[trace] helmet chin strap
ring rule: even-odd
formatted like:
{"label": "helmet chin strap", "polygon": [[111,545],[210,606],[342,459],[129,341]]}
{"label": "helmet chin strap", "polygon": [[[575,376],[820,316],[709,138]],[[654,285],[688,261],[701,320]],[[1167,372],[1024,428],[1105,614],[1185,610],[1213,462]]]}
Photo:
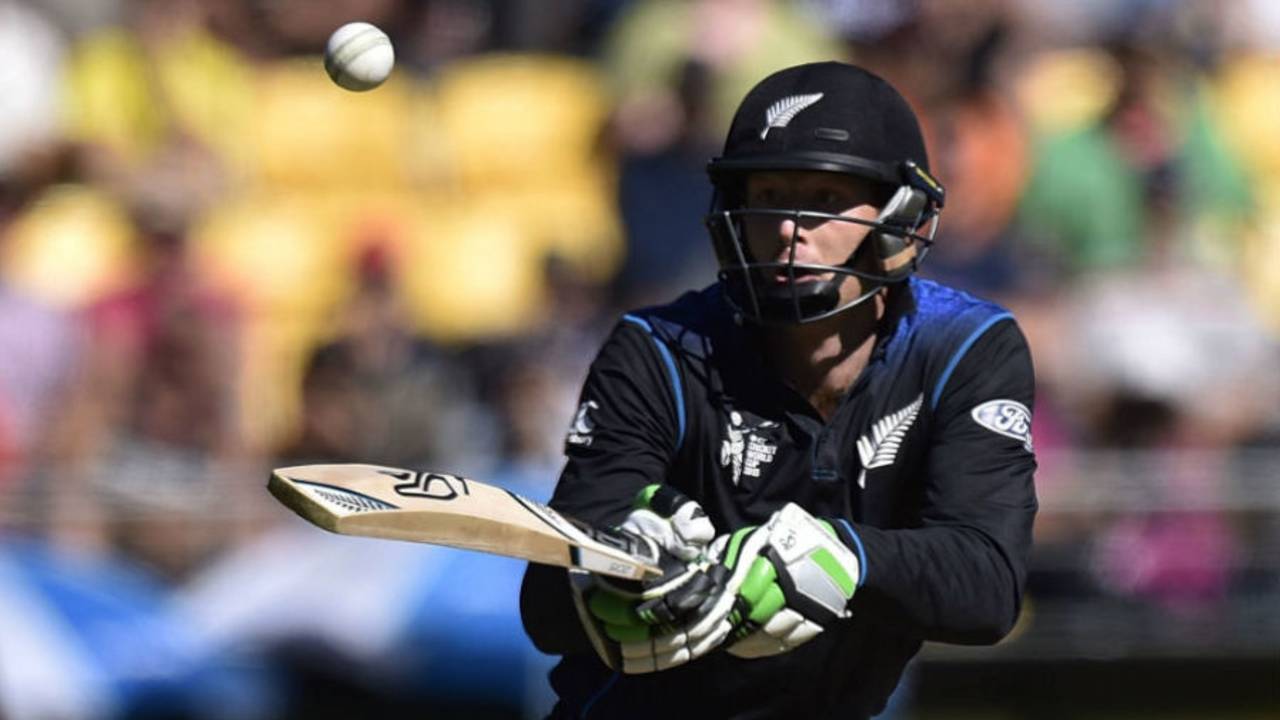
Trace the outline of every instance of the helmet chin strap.
{"label": "helmet chin strap", "polygon": [[[736,287],[737,292],[728,293],[729,300],[741,316],[757,324],[767,326],[806,324],[826,319],[868,301],[888,284],[867,281],[849,271],[846,264],[828,269],[837,275],[832,279],[798,283],[788,283],[766,291],[744,292]],[[842,304],[840,300],[840,289],[850,278],[869,283],[870,288]],[[722,281],[731,286],[749,284],[749,270],[742,269],[739,273],[720,272]],[[733,295],[750,298],[755,304],[754,313],[737,306]]]}
{"label": "helmet chin strap", "polygon": [[[814,288],[796,288],[794,292],[787,292],[791,300],[783,300],[775,305],[774,298],[767,298],[767,304],[762,304],[761,313],[762,324],[807,324],[827,319],[861,304],[874,297],[886,285],[874,284],[867,290],[846,302],[840,303],[840,289],[843,284],[856,276],[841,273],[837,278],[813,283]],[[790,313],[783,314],[781,305],[786,305]]]}
{"label": "helmet chin strap", "polygon": [[[937,212],[929,214],[926,194],[917,188],[903,185],[898,189],[874,221],[842,218],[800,210],[765,209],[746,211],[722,211],[709,225],[714,239],[718,238],[721,263],[720,279],[726,288],[726,297],[737,314],[759,325],[794,325],[821,321],[866,302],[887,286],[907,279],[927,252],[937,228]],[[846,221],[872,226],[872,230],[852,255],[839,265],[816,265],[797,263],[795,255],[801,223],[804,216]],[[790,255],[784,262],[758,263],[747,258],[739,227],[730,216],[733,212],[756,212],[778,217],[792,217],[796,222],[790,244]],[[857,278],[866,289],[847,301],[840,301],[841,287],[851,277]],[[863,253],[873,253],[880,272],[874,273],[855,269]],[[931,220],[927,236],[918,235],[915,228]],[[812,274],[832,274],[831,279],[817,280]],[[785,282],[776,281],[779,273],[788,276]],[[810,277],[801,281],[796,270]]]}
{"label": "helmet chin strap", "polygon": [[[859,249],[855,249],[841,264],[828,267],[833,278],[800,283],[796,281],[794,275],[796,247],[799,241],[800,223],[797,219],[790,245],[789,265],[792,273],[791,281],[761,293],[763,302],[759,302],[758,315],[762,324],[807,324],[820,321],[850,309],[872,298],[885,284],[867,281],[854,269],[859,257]],[[869,288],[848,302],[840,303],[840,288],[851,279],[868,284]],[[902,194],[900,191],[881,213],[878,222],[896,219]],[[875,230],[859,247],[880,249],[882,230]]]}

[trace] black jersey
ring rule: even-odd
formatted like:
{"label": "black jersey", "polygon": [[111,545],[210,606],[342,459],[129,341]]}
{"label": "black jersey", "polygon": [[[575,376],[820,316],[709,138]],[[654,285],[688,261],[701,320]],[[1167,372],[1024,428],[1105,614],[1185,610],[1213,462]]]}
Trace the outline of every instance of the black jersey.
{"label": "black jersey", "polygon": [[1036,502],[1030,425],[1034,380],[1027,344],[1011,314],[1000,307],[932,282],[912,278],[893,296],[869,363],[828,422],[767,367],[751,330],[735,323],[715,285],[665,306],[627,314],[611,334],[591,367],[566,444],[567,463],[550,504],[558,510],[604,526],[621,523],[640,487],[668,482],[701,503],[720,533],[762,522],[791,500],[832,523],[862,562],[862,581],[850,605],[852,615],[793,652],[747,661],[719,652],[667,671],[644,675],[617,675],[597,660],[575,615],[563,570],[531,565],[521,594],[525,627],[539,649],[565,656],[550,676],[561,702],[556,711],[566,717],[864,717],[881,710],[906,664],[925,640],[978,644],[994,642],[1009,631],[1019,611]]}

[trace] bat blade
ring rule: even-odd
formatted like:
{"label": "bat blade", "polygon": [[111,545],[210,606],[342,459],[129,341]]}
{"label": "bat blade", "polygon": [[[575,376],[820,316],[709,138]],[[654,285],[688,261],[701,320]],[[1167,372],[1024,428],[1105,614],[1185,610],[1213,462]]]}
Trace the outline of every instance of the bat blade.
{"label": "bat blade", "polygon": [[455,475],[364,464],[330,464],[285,467],[273,470],[267,486],[276,499],[313,524],[339,534],[411,541],[473,550],[631,579],[661,574],[657,557],[630,537],[571,520],[547,506],[498,487]]}

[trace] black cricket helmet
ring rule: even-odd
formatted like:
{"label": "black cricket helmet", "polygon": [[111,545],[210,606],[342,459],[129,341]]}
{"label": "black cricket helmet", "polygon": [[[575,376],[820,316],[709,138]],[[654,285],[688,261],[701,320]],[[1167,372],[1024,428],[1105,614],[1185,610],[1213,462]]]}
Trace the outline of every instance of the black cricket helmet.
{"label": "black cricket helmet", "polygon": [[[706,220],[721,268],[719,275],[728,301],[742,317],[763,324],[803,323],[828,317],[866,301],[881,289],[911,276],[931,245],[945,196],[942,185],[929,174],[926,149],[915,114],[902,96],[883,79],[861,68],[836,61],[793,66],[766,77],[747,94],[734,116],[722,155],[710,161],[707,168],[716,193]],[[884,187],[886,202],[875,222],[801,208],[747,208],[745,200],[746,176],[754,171],[821,171],[854,176]],[[845,222],[870,226],[872,231],[847,260],[838,266],[795,263],[795,247],[800,227],[825,222]],[[793,219],[796,230],[787,262],[764,262],[752,257],[743,232],[744,218],[773,215],[778,221]],[[839,288],[853,276],[861,284],[859,296],[841,304]],[[798,283],[798,276],[818,274],[827,279]],[[790,281],[777,282],[780,274]]]}

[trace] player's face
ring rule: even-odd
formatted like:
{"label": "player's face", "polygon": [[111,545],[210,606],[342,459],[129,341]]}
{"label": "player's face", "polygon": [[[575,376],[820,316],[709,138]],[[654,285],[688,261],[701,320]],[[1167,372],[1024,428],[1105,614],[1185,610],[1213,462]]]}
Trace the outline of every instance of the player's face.
{"label": "player's face", "polygon": [[[814,171],[778,171],[753,173],[747,177],[746,204],[748,208],[797,210],[817,212],[874,222],[879,214],[884,191],[872,183],[846,175]],[[787,264],[790,259],[794,240],[795,264],[837,266],[845,264],[872,230],[867,225],[819,218],[802,218],[799,222],[793,217],[747,214],[743,228],[751,255],[756,262]],[[833,278],[834,273],[796,269],[796,282],[814,282]],[[857,281],[842,282],[840,293],[842,302],[856,297],[861,291]],[[782,284],[790,281],[790,275],[786,268],[780,266],[769,280]],[[862,253],[867,262],[875,262],[870,253]],[[875,267],[863,267],[859,270],[874,271]]]}

